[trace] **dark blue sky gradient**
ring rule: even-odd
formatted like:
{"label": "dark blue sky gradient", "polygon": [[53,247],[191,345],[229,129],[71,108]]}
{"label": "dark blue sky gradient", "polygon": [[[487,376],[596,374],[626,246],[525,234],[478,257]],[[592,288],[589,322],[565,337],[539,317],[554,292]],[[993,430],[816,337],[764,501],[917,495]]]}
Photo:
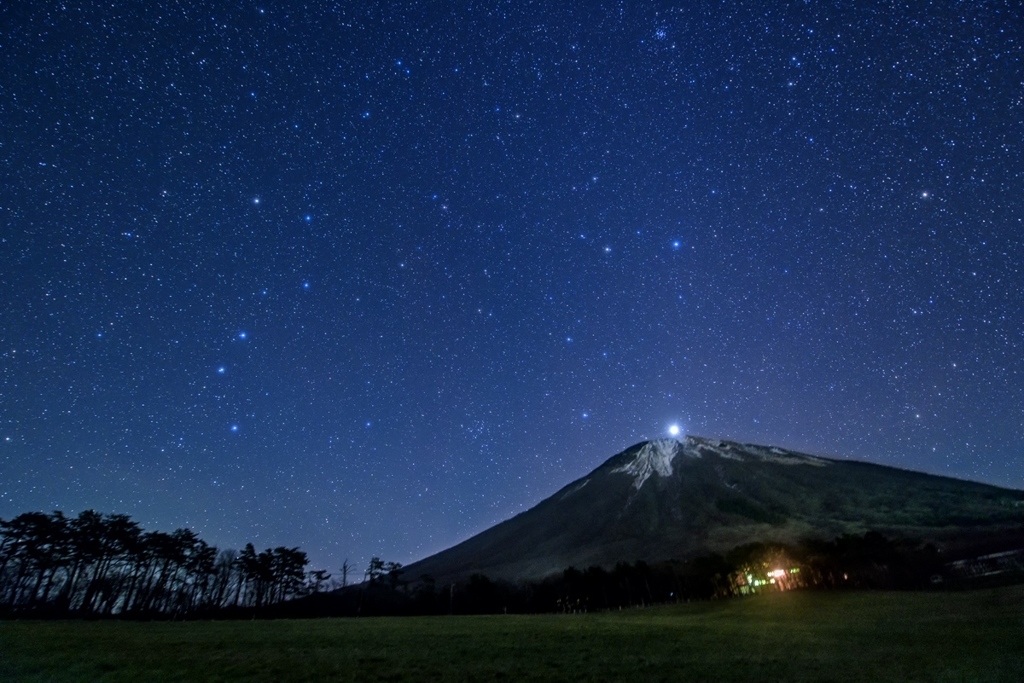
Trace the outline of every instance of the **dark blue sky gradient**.
{"label": "dark blue sky gradient", "polygon": [[361,568],[372,554],[408,563],[528,507],[620,450],[679,423],[690,433],[767,444],[1024,488],[1024,12],[1018,2],[846,3],[818,2],[527,2],[251,4],[161,1],[149,3],[6,2],[0,14],[0,518],[31,510],[123,512],[153,530],[187,526],[220,547],[300,545],[319,566],[335,571],[346,557]]}

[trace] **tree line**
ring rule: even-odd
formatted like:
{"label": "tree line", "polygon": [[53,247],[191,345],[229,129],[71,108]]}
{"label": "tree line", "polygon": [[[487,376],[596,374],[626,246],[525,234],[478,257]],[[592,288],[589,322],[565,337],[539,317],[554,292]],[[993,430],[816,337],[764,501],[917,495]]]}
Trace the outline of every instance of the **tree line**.
{"label": "tree line", "polygon": [[338,592],[300,599],[278,606],[276,615],[293,617],[312,616],[417,615],[508,613],[574,613],[637,608],[655,604],[728,598],[771,591],[799,589],[919,589],[937,587],[948,567],[936,547],[908,540],[893,540],[873,531],[862,535],[846,535],[830,541],[808,540],[798,544],[758,543],[742,545],[725,554],[712,554],[687,561],[621,562],[612,567],[567,568],[538,582],[509,582],[479,574],[444,584],[427,575],[409,577],[401,566],[374,558],[367,574],[371,580]]}
{"label": "tree line", "polygon": [[241,551],[221,550],[206,543],[188,528],[171,532],[145,531],[126,514],[104,514],[87,510],[70,519],[60,511],[24,513],[8,521],[0,519],[0,615],[97,616],[130,616],[152,618],[178,618],[259,610],[323,588],[330,576],[323,571],[307,572],[307,554],[297,548],[279,547],[257,552],[251,543]]}
{"label": "tree line", "polygon": [[[325,570],[307,571],[307,555],[297,548],[280,547],[258,551],[249,543],[241,551],[216,549],[185,528],[173,532],[145,531],[128,516],[87,510],[70,519],[62,513],[25,513],[7,521],[0,519],[0,616],[168,618],[221,618],[581,612],[623,609],[682,601],[720,599],[776,590],[854,588],[917,589],[955,585],[966,561],[949,563],[933,545],[887,538],[877,532],[839,537],[831,541],[807,540],[797,544],[754,543],[687,561],[617,563],[614,567],[567,568],[540,581],[514,583],[477,574],[452,582],[440,582],[428,575],[410,576],[401,564],[372,557],[360,583],[348,586],[353,567],[345,560],[338,583]],[[1024,578],[1024,549],[969,560],[965,566],[983,577],[996,576],[1003,580]]]}

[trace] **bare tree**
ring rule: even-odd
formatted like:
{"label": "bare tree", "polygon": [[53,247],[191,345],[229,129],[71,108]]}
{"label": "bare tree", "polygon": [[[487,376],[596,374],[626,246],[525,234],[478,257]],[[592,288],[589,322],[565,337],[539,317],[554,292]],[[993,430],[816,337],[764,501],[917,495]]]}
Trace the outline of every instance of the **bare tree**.
{"label": "bare tree", "polygon": [[352,568],[347,558],[343,563],[341,569],[342,575],[342,579],[341,586],[346,588],[348,575]]}

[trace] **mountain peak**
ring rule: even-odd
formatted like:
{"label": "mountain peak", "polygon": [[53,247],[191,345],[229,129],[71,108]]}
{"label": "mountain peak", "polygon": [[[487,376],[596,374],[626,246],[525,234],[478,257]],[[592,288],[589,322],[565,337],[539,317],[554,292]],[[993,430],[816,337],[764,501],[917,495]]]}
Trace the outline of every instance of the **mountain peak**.
{"label": "mountain peak", "polygon": [[611,473],[624,473],[634,476],[632,488],[637,492],[651,476],[670,477],[674,473],[673,462],[677,455],[689,458],[700,459],[706,457],[714,457],[743,462],[759,462],[780,465],[807,465],[820,467],[828,465],[830,460],[779,448],[740,443],[691,435],[687,435],[681,439],[657,439],[641,443],[616,458],[634,451],[628,461],[613,468]]}
{"label": "mountain peak", "polygon": [[633,488],[638,491],[653,473],[663,477],[671,476],[673,472],[672,461],[680,450],[685,448],[682,443],[674,439],[661,439],[645,442],[640,448],[632,460],[623,465],[612,470],[613,473],[626,473],[634,476]]}

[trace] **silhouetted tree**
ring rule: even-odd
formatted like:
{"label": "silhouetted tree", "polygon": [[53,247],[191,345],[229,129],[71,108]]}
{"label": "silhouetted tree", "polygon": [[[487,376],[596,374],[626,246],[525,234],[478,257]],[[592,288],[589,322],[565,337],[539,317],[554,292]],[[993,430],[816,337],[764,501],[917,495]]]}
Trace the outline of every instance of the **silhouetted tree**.
{"label": "silhouetted tree", "polygon": [[364,576],[372,586],[386,571],[384,561],[374,555],[371,559]]}
{"label": "silhouetted tree", "polygon": [[331,575],[327,574],[326,570],[315,570],[307,573],[307,584],[309,591],[314,594],[319,593],[323,585],[329,580]]}
{"label": "silhouetted tree", "polygon": [[352,567],[346,558],[343,563],[341,568],[342,576],[342,587],[346,587],[349,573],[352,569]]}
{"label": "silhouetted tree", "polygon": [[[126,515],[104,515],[89,509],[70,520],[61,513],[25,513],[10,520],[0,520],[0,610],[15,612],[46,610],[53,614],[183,616],[234,606],[263,607],[302,595],[306,590],[306,554],[297,548],[278,547],[257,554],[250,543],[242,552],[219,551],[186,528],[169,533],[144,531]],[[322,572],[314,573],[316,590],[330,577]]]}
{"label": "silhouetted tree", "polygon": [[385,562],[383,568],[384,573],[388,576],[390,587],[394,590],[398,588],[400,575],[403,565],[397,562]]}

